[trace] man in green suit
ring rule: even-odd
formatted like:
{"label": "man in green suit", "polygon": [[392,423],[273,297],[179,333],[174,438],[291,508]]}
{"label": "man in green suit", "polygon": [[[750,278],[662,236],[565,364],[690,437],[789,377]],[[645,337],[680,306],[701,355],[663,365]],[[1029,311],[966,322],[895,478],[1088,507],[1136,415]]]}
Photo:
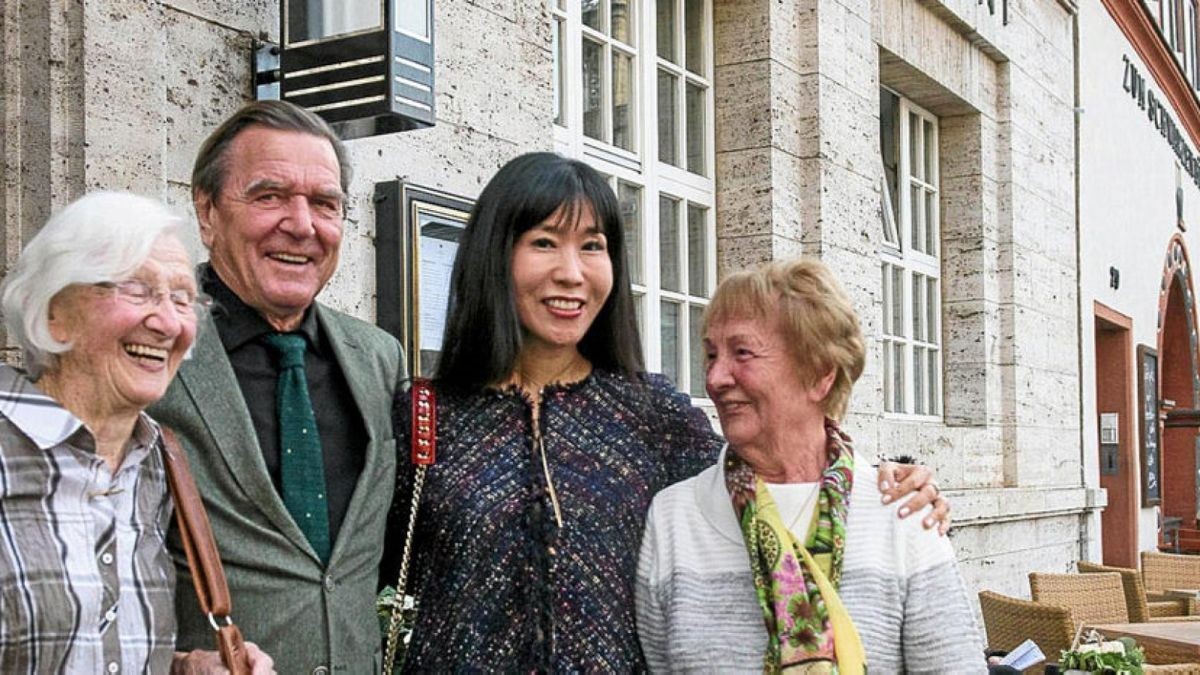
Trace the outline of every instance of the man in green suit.
{"label": "man in green suit", "polygon": [[[213,311],[199,330],[192,358],[183,364],[172,386],[150,414],[180,435],[205,503],[229,581],[236,621],[246,636],[272,656],[280,673],[368,673],[378,671],[380,635],[374,607],[386,516],[393,493],[396,451],[391,419],[393,393],[406,376],[401,345],[384,331],[314,301],[336,269],[350,169],[343,144],[319,117],[283,101],[249,103],[213,132],[201,148],[193,170],[193,199],[210,262],[199,270],[203,290],[214,298]],[[180,650],[212,650],[212,627],[200,611],[177,534],[170,541],[179,574],[176,604]],[[195,651],[175,664],[183,670],[210,666],[214,653]]]}

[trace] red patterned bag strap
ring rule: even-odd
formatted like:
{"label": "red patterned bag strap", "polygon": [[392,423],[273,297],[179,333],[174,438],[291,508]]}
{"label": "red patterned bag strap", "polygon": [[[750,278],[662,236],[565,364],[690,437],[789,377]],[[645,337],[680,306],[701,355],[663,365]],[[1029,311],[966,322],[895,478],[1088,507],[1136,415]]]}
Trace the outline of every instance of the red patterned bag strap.
{"label": "red patterned bag strap", "polygon": [[436,397],[432,384],[428,379],[418,378],[413,381],[411,388],[411,461],[415,468],[414,473],[413,492],[403,551],[389,623],[383,673],[391,675],[398,645],[401,620],[415,530],[416,519],[427,468],[436,461],[437,430]]}

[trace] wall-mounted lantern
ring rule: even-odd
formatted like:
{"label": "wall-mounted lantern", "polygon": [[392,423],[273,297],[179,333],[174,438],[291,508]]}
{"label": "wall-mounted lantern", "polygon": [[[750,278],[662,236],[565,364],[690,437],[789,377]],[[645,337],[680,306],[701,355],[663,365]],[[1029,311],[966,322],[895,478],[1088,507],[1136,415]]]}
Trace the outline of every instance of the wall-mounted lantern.
{"label": "wall-mounted lantern", "polygon": [[281,0],[281,46],[261,45],[254,56],[257,98],[280,98],[309,109],[329,121],[343,138],[353,138],[433,126],[435,122],[433,0]]}

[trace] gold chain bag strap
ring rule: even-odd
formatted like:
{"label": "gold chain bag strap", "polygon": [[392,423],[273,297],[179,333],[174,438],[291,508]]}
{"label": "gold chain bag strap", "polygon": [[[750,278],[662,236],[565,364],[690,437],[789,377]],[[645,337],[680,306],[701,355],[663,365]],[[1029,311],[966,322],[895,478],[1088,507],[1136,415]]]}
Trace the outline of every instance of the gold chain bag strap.
{"label": "gold chain bag strap", "polygon": [[232,675],[248,675],[251,671],[242,634],[231,618],[231,600],[226,579],[207,515],[186,459],[178,440],[170,429],[161,427],[164,444],[164,461],[169,487],[174,503],[176,518],[199,604],[215,632],[216,643],[222,662]]}
{"label": "gold chain bag strap", "polygon": [[403,551],[388,629],[383,674],[392,674],[399,640],[400,626],[414,538],[417,514],[427,470],[436,460],[436,397],[431,381],[420,378],[414,380],[411,389],[412,412],[411,417],[411,462],[415,466],[412,497]]}

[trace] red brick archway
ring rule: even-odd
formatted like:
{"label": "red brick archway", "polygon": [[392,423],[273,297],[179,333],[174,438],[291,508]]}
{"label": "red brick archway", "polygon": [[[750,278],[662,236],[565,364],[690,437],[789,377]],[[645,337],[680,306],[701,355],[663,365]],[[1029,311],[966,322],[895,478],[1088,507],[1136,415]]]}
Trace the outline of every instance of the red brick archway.
{"label": "red brick archway", "polygon": [[[1200,409],[1200,373],[1197,368],[1198,341],[1195,314],[1195,296],[1191,279],[1189,258],[1182,237],[1177,234],[1171,240],[1166,259],[1160,291],[1158,331],[1159,373],[1159,398],[1163,408]],[[1197,492],[1200,488],[1197,477],[1197,429],[1193,427],[1162,428],[1162,512],[1164,517],[1178,517],[1184,527],[1196,527]]]}

